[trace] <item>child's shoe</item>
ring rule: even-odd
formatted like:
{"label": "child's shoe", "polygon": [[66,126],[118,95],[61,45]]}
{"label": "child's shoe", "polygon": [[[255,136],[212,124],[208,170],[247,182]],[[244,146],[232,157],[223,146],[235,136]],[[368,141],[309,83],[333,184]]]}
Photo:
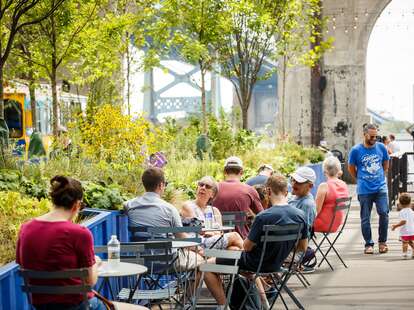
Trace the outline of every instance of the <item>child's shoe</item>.
{"label": "child's shoe", "polygon": [[403,259],[407,259],[408,258],[408,254],[403,252],[402,257]]}

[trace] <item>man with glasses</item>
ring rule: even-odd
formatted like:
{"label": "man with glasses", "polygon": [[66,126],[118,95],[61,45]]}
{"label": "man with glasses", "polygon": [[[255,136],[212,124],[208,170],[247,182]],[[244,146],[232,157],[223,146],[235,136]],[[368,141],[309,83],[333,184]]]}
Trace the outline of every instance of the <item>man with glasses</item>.
{"label": "man with glasses", "polygon": [[314,198],[310,192],[316,180],[316,176],[315,171],[308,167],[299,167],[295,172],[291,174],[291,184],[293,197],[289,201],[289,205],[293,206],[301,210],[305,213],[307,225],[310,229],[313,225],[314,220],[316,216],[316,206]]}
{"label": "man with glasses", "polygon": [[386,244],[389,218],[388,217],[389,208],[388,207],[388,190],[385,177],[388,170],[390,157],[385,146],[381,143],[377,143],[378,127],[374,124],[364,124],[363,129],[364,139],[362,143],[356,145],[350,150],[348,165],[348,170],[352,177],[357,180],[357,189],[358,199],[360,203],[360,213],[362,234],[365,241],[365,254],[374,254],[374,242],[372,238],[370,220],[371,213],[374,201],[379,217],[379,253],[385,253],[389,250]]}

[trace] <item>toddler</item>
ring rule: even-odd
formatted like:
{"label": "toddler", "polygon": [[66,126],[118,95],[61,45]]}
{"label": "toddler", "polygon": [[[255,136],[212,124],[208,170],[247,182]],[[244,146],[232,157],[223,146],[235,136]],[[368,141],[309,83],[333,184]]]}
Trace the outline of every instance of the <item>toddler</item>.
{"label": "toddler", "polygon": [[414,212],[411,208],[411,196],[407,193],[402,193],[399,198],[400,209],[399,214],[400,222],[391,226],[393,231],[398,227],[402,227],[400,229],[400,236],[402,243],[403,258],[407,258],[408,244],[413,250],[412,258],[414,258]]}

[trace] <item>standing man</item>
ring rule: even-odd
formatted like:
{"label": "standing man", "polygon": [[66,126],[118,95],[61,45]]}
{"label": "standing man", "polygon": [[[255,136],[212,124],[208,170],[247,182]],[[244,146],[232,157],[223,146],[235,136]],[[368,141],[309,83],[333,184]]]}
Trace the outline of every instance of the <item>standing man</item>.
{"label": "standing man", "polygon": [[363,143],[354,146],[349,154],[348,171],[357,181],[357,189],[358,199],[360,203],[360,213],[362,234],[365,241],[365,254],[374,254],[374,242],[372,239],[370,219],[373,203],[375,203],[379,219],[379,253],[385,253],[389,250],[386,244],[389,218],[388,215],[389,210],[388,205],[388,191],[385,176],[388,170],[390,157],[385,146],[381,143],[376,142],[378,131],[376,124],[364,124],[363,129],[364,139]]}
{"label": "standing man", "polygon": [[389,143],[388,147],[391,151],[391,154],[395,153],[400,152],[400,147],[396,141],[395,140],[395,135],[393,134],[389,134],[390,143]]}
{"label": "standing man", "polygon": [[[225,180],[219,183],[219,188],[218,193],[213,203],[214,206],[218,208],[222,212],[228,212],[241,211],[246,212],[247,216],[256,214],[263,210],[259,196],[256,190],[252,187],[246,184],[239,182],[243,173],[243,167],[242,160],[234,155],[226,159],[224,169],[224,176]],[[247,225],[243,227],[236,226],[236,230],[244,239],[248,236],[249,229]]]}

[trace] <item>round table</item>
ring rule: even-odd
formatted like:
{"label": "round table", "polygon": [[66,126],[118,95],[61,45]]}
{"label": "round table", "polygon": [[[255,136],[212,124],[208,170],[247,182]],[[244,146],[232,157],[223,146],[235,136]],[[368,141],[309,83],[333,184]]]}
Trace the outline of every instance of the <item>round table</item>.
{"label": "round table", "polygon": [[142,265],[131,263],[120,262],[115,266],[109,266],[107,261],[102,261],[101,265],[98,269],[98,276],[101,277],[118,277],[135,275],[139,275],[144,273],[147,272],[147,267],[146,267]]}
{"label": "round table", "polygon": [[148,270],[146,266],[141,265],[132,263],[119,262],[114,266],[109,266],[108,261],[102,261],[102,263],[98,269],[98,276],[104,279],[97,291],[100,292],[106,284],[108,288],[113,300],[115,299],[115,295],[112,288],[109,278],[114,277],[135,276],[140,275],[144,273]]}
{"label": "round table", "polygon": [[201,232],[216,232],[218,231],[223,232],[227,232],[235,230],[235,227],[233,226],[218,226],[220,227],[208,228],[202,228]]}
{"label": "round table", "polygon": [[185,248],[194,247],[200,245],[200,242],[186,241],[172,241],[172,248]]}

